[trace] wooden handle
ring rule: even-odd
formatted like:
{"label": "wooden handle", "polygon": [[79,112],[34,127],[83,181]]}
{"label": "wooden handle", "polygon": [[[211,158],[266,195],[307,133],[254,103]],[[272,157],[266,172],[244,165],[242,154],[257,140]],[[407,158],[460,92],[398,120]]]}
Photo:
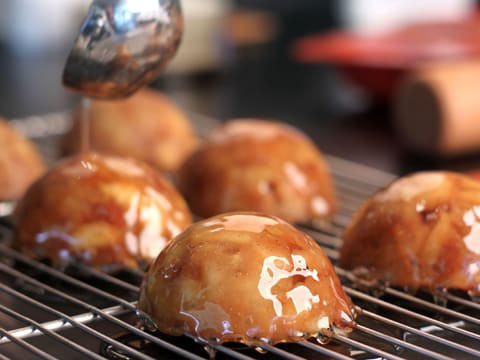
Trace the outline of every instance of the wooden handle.
{"label": "wooden handle", "polygon": [[456,155],[480,150],[480,60],[475,62],[459,62],[427,65],[414,71],[399,88],[394,104],[394,124],[406,146],[415,151],[439,155]]}

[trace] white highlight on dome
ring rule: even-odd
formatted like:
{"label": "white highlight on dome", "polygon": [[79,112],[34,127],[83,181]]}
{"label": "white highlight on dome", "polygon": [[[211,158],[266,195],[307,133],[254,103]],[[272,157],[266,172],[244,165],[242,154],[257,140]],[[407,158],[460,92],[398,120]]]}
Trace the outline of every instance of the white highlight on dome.
{"label": "white highlight on dome", "polygon": [[375,200],[380,201],[407,201],[425,192],[430,191],[439,186],[445,181],[445,175],[438,172],[421,172],[400,179],[391,184],[388,188],[380,192],[375,196]]}
{"label": "white highlight on dome", "polygon": [[478,255],[480,254],[480,206],[475,206],[464,214],[463,219],[464,223],[470,228],[470,233],[464,238],[464,242],[467,248],[471,251]]}
{"label": "white highlight on dome", "polygon": [[292,183],[295,188],[299,190],[304,190],[307,186],[307,180],[304,173],[293,163],[291,162],[287,162],[284,166],[284,170],[287,176]]}
{"label": "white highlight on dome", "polygon": [[[286,257],[270,256],[265,258],[260,276],[259,282],[257,287],[262,297],[273,302],[274,309],[277,316],[283,316],[283,306],[277,295],[272,293],[272,289],[282,280],[297,276],[310,277],[319,282],[318,270],[309,270],[304,257],[300,255],[291,254],[291,262]],[[295,307],[297,314],[302,312],[311,310],[313,304],[320,302],[319,295],[313,295],[308,287],[304,285],[300,285],[285,293],[287,298],[291,299]],[[286,269],[291,268],[291,270]]]}
{"label": "white highlight on dome", "polygon": [[141,177],[145,176],[145,172],[143,168],[137,165],[133,162],[125,159],[113,157],[109,157],[103,156],[103,160],[106,166],[107,166],[112,170],[120,174],[124,175],[137,177]]}

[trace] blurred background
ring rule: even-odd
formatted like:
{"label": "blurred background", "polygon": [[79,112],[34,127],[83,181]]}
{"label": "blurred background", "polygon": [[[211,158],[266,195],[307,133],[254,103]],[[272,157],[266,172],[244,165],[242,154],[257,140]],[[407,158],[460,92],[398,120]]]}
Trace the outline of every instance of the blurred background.
{"label": "blurred background", "polygon": [[[477,1],[471,0],[282,0],[183,0],[186,28],[181,50],[169,68],[152,86],[169,94],[186,109],[222,120],[238,117],[254,117],[275,119],[295,125],[308,133],[324,152],[398,174],[404,174],[413,170],[441,168],[464,171],[480,168],[480,92],[480,25]],[[0,116],[11,119],[68,110],[78,102],[78,97],[61,87],[61,75],[65,59],[90,1],[86,0],[3,0],[0,4]]]}

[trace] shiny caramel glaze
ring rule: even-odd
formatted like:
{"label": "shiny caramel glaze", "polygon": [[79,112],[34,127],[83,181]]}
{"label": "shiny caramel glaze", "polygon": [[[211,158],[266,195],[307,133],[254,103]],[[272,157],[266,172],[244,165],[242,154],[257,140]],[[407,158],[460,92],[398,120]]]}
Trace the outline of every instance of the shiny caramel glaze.
{"label": "shiny caramel glaze", "polygon": [[330,334],[332,325],[348,330],[354,325],[351,300],[345,295],[331,263],[322,250],[309,236],[276,217],[255,213],[227,213],[198,222],[177,237],[162,251],[145,278],[138,307],[152,318],[161,332],[172,335],[186,334],[211,342],[238,342],[253,344],[257,341],[265,341],[273,343],[297,341],[320,334]]}
{"label": "shiny caramel glaze", "polygon": [[2,150],[0,154],[0,201],[16,200],[21,197],[29,186],[46,171],[46,166],[41,155],[33,143],[15,130],[7,121],[0,118],[0,142],[2,145]]}
{"label": "shiny caramel glaze", "polygon": [[147,89],[143,89],[128,99],[115,101],[93,100],[89,110],[79,106],[74,113],[74,125],[63,141],[63,152],[67,154],[77,153],[80,149],[83,111],[88,111],[87,117],[90,121],[89,143],[92,150],[112,155],[129,156],[145,161],[160,170],[170,172],[176,171],[181,164],[197,145],[198,139],[189,120],[181,109],[171,100],[157,91]]}
{"label": "shiny caramel glaze", "polygon": [[204,217],[230,211],[259,211],[278,216],[290,222],[305,222],[315,219],[331,218],[336,206],[336,201],[332,181],[327,164],[319,151],[307,137],[295,128],[275,122],[258,120],[239,119],[228,122],[211,133],[206,140],[183,165],[178,174],[179,186],[194,212]]}
{"label": "shiny caramel glaze", "polygon": [[448,172],[421,172],[400,179],[376,194],[359,209],[345,232],[339,265],[347,269],[359,269],[372,279],[382,279],[394,285],[428,289],[441,288],[451,288],[478,291],[480,282],[480,183],[467,176]]}
{"label": "shiny caramel glaze", "polygon": [[33,258],[50,259],[59,264],[77,261],[94,266],[109,268],[123,267],[136,268],[139,263],[150,263],[171,238],[186,228],[191,222],[191,216],[183,199],[173,187],[157,172],[148,166],[132,159],[104,156],[92,153],[85,154],[62,161],[31,186],[16,208],[13,219],[15,227],[14,246]]}

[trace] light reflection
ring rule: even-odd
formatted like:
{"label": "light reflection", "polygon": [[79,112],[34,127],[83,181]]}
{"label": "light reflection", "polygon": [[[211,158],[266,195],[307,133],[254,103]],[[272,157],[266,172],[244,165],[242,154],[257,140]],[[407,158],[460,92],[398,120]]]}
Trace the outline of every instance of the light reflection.
{"label": "light reflection", "polygon": [[307,180],[305,174],[292,162],[286,162],[284,165],[284,171],[294,187],[298,190],[304,190],[307,186]]}
{"label": "light reflection", "polygon": [[376,200],[384,202],[391,201],[408,201],[413,198],[438,187],[440,187],[445,180],[445,175],[439,172],[419,172],[419,173],[399,179],[393,183],[386,189],[378,193],[375,197]]}
{"label": "light reflection", "polygon": [[141,177],[146,176],[144,169],[133,162],[126,159],[120,158],[103,156],[102,159],[105,165],[111,170],[122,175],[136,177]]}
{"label": "light reflection", "polygon": [[424,211],[425,211],[426,207],[426,203],[425,200],[421,200],[420,202],[416,203],[416,212],[420,213]]}
{"label": "light reflection", "polygon": [[328,316],[324,316],[318,320],[317,325],[319,329],[326,329],[330,328],[330,320]]}
{"label": "light reflection", "polygon": [[324,215],[328,214],[330,207],[328,203],[324,198],[320,196],[317,196],[312,199],[311,204],[313,210],[315,214]]}
{"label": "light reflection", "polygon": [[165,238],[158,235],[163,233],[163,215],[158,206],[150,200],[148,205],[142,206],[140,213],[140,219],[144,225],[139,237],[140,243],[140,250],[142,255],[153,258],[156,257],[165,246],[167,242]]}
{"label": "light reflection", "polygon": [[125,235],[125,240],[126,246],[129,252],[130,253],[134,255],[138,255],[138,241],[136,236],[133,232],[129,231],[127,231]]}
{"label": "light reflection", "polygon": [[187,310],[183,309],[183,300],[182,303],[182,309],[179,313],[191,319],[195,322],[195,331],[197,334],[205,330],[211,329],[213,330],[220,331],[222,335],[233,334],[233,332],[229,315],[227,313],[220,305],[209,302],[205,302],[204,309],[198,310]]}
{"label": "light reflection", "polygon": [[480,271],[480,262],[476,262],[468,264],[467,269],[467,273],[469,277],[469,278],[473,278],[477,276]]}
{"label": "light reflection", "polygon": [[278,224],[279,220],[265,216],[256,216],[254,217],[250,214],[230,214],[226,215],[223,215],[213,219],[204,222],[204,226],[210,227],[209,231],[219,231],[223,230],[230,231],[261,233],[265,230],[267,226],[273,226]]}
{"label": "light reflection", "polygon": [[[172,206],[167,199],[151,188],[147,188],[148,196],[142,196],[141,192],[136,192],[131,196],[129,208],[124,214],[124,218],[126,226],[125,241],[126,246],[130,253],[134,255],[140,255],[152,258],[156,257],[166,244],[167,240],[162,236],[159,235],[163,233],[163,213],[161,209],[168,203],[168,208]],[[174,236],[179,232],[179,228],[170,223],[169,229]],[[142,229],[139,233],[135,230],[140,223]]]}
{"label": "light reflection", "polygon": [[95,170],[95,167],[91,162],[87,161],[82,161],[80,162],[82,167],[91,171]]}
{"label": "light reflection", "polygon": [[[273,124],[266,121],[260,121],[239,119],[237,120],[226,124],[221,131],[216,131],[211,134],[210,140],[217,143],[222,143],[230,141],[234,138],[238,137],[240,138],[244,137],[251,138],[262,141],[272,139],[282,134],[283,130]],[[253,127],[256,131],[251,131]]]}
{"label": "light reflection", "polygon": [[464,223],[470,228],[470,233],[464,238],[464,242],[468,250],[473,252],[478,255],[480,254],[480,206],[475,206],[464,214],[463,219]]}
{"label": "light reflection", "polygon": [[130,203],[128,210],[124,213],[124,219],[126,224],[130,229],[134,226],[137,221],[138,217],[138,212],[140,197],[140,192],[136,192],[131,196]]}
{"label": "light reflection", "polygon": [[[319,282],[318,270],[309,270],[304,257],[300,255],[291,254],[291,262],[285,257],[270,256],[265,258],[262,269],[259,282],[257,287],[261,295],[264,299],[272,301],[275,312],[277,316],[283,316],[283,303],[279,300],[279,296],[272,293],[272,289],[282,280],[298,276],[302,276],[306,278],[310,277]],[[309,288],[304,285],[300,285],[287,292],[286,295],[288,299],[292,300],[297,313],[298,314],[304,311],[311,310],[313,304],[320,302],[319,296],[312,294]]]}
{"label": "light reflection", "polygon": [[53,238],[60,239],[65,242],[72,246],[76,246],[78,244],[78,240],[72,236],[65,232],[61,230],[52,230],[48,231],[42,232],[36,235],[35,240],[37,244],[42,244]]}
{"label": "light reflection", "polygon": [[309,288],[303,285],[297,287],[286,293],[287,294],[287,298],[292,300],[294,304],[297,314],[298,314],[304,311],[311,311],[313,303],[319,303],[320,299],[318,295],[314,296],[311,292]]}

